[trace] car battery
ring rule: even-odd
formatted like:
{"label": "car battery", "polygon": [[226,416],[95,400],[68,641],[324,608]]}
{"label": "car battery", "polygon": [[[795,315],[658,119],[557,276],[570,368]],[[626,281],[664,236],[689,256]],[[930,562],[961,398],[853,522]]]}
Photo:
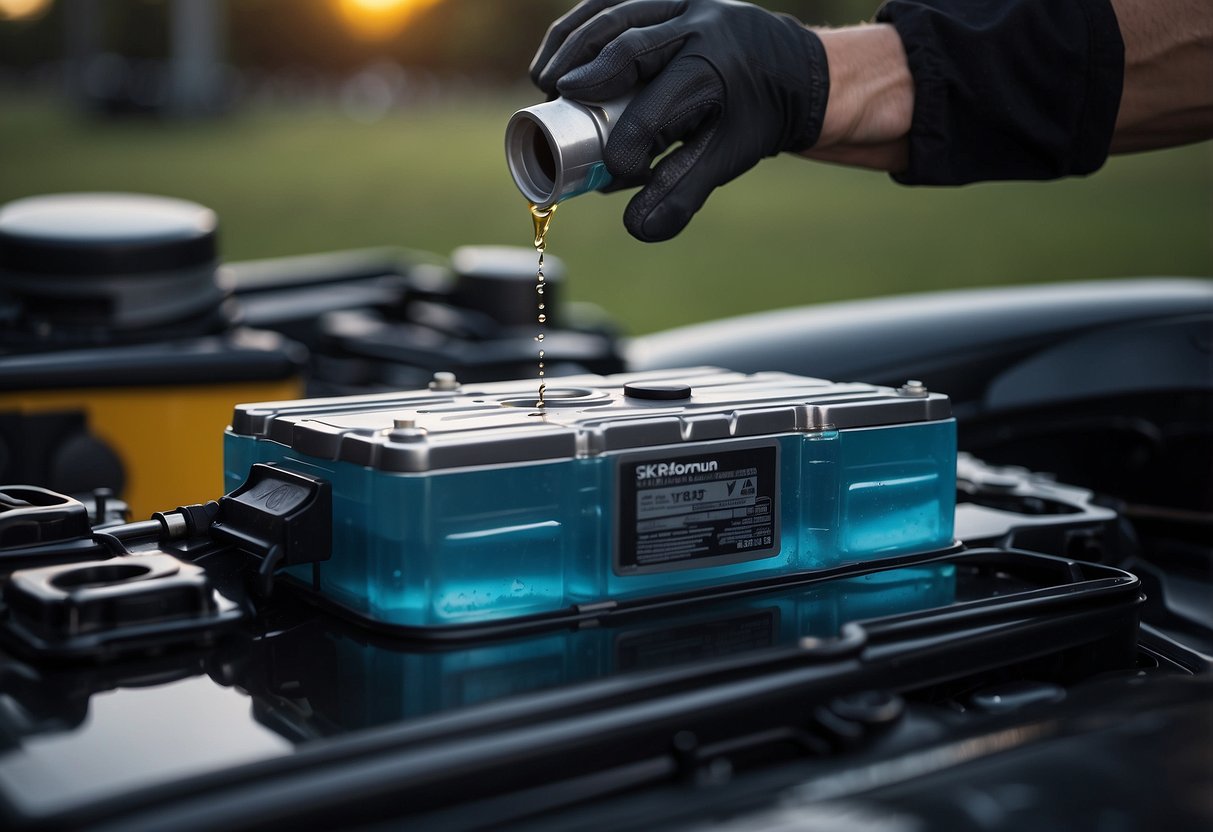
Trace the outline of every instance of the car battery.
{"label": "car battery", "polygon": [[230,488],[238,487],[255,463],[275,464],[332,483],[333,541],[329,560],[287,570],[325,600],[376,623],[412,628],[439,628],[531,617],[560,617],[600,604],[683,595],[950,547],[953,543],[956,460],[955,426],[947,397],[912,384],[899,389],[774,373],[740,374],[709,367],[606,376],[572,376],[550,386],[539,410],[534,380],[466,385],[444,375],[422,391],[238,406],[225,439],[225,472]]}

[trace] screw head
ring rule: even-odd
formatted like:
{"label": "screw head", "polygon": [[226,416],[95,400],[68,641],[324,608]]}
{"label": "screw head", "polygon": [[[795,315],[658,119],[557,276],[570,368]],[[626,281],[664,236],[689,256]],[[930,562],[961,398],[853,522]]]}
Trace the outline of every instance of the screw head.
{"label": "screw head", "polygon": [[445,371],[434,372],[433,379],[429,384],[429,389],[436,391],[453,391],[459,388],[460,384],[454,373]]}
{"label": "screw head", "polygon": [[413,427],[411,428],[396,428],[389,431],[387,435],[390,441],[398,443],[416,443],[425,441],[427,434],[427,430],[420,428]]}

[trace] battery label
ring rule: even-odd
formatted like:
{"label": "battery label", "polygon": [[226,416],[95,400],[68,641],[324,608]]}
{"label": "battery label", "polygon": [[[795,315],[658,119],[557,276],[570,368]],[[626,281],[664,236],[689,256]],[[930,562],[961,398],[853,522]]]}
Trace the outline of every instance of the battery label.
{"label": "battery label", "polygon": [[628,456],[620,460],[619,530],[616,566],[618,572],[662,571],[744,561],[775,555],[779,550],[778,444],[768,443],[692,454]]}

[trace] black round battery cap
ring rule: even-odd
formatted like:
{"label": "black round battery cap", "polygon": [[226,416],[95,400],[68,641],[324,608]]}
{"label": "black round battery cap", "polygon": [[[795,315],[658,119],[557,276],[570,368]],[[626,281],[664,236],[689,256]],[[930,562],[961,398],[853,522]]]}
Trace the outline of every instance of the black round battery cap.
{"label": "black round battery cap", "polygon": [[632,382],[624,385],[623,392],[626,397],[649,400],[678,400],[690,398],[693,389],[687,384],[668,382]]}
{"label": "black round battery cap", "polygon": [[213,211],[193,202],[166,197],[124,193],[66,193],[25,198],[0,206],[0,269],[15,273],[78,275],[118,275],[168,271],[209,264],[216,260],[217,217]]}

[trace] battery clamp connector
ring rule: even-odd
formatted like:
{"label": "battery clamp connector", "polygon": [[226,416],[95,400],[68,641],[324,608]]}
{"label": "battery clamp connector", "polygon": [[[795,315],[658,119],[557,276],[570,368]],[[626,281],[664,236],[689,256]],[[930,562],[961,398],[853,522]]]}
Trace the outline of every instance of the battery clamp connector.
{"label": "battery clamp connector", "polygon": [[32,545],[61,542],[90,537],[91,531],[86,508],[77,500],[37,486],[19,485],[0,488],[0,547],[7,548],[19,545]]}
{"label": "battery clamp connector", "polygon": [[49,659],[105,661],[129,653],[159,652],[178,644],[210,645],[244,617],[237,604],[216,590],[205,569],[157,549],[138,553],[97,560],[53,565],[16,571],[5,585],[3,595],[6,608],[0,620],[0,634],[7,643],[26,654]]}
{"label": "battery clamp connector", "polygon": [[[268,464],[253,464],[245,483],[217,501],[213,516],[210,526],[210,535],[215,541],[229,544],[260,561],[258,572],[260,591],[267,596],[272,593],[274,572],[278,569],[329,560],[331,552],[332,528],[332,489],[328,482]],[[190,522],[202,522],[201,516],[196,512],[188,518]],[[203,515],[211,510],[204,507]]]}
{"label": "battery clamp connector", "polygon": [[143,538],[158,532],[161,546],[172,540],[208,538],[259,560],[258,589],[268,596],[276,568],[328,560],[331,546],[331,489],[327,482],[265,464],[255,464],[243,486],[215,501],[155,514],[152,520],[103,531],[90,529],[85,505],[69,497],[29,485],[0,487],[0,568],[12,563],[20,567],[5,584],[0,619],[0,637],[24,652],[45,658],[103,660],[135,652],[159,651],[181,643],[209,644],[244,617],[239,605],[218,589],[207,569],[163,549],[127,548],[122,538]]}
{"label": "battery clamp connector", "polygon": [[33,485],[0,485],[0,573],[44,564],[93,558],[105,550],[98,543],[90,525],[87,506],[72,497]]}

